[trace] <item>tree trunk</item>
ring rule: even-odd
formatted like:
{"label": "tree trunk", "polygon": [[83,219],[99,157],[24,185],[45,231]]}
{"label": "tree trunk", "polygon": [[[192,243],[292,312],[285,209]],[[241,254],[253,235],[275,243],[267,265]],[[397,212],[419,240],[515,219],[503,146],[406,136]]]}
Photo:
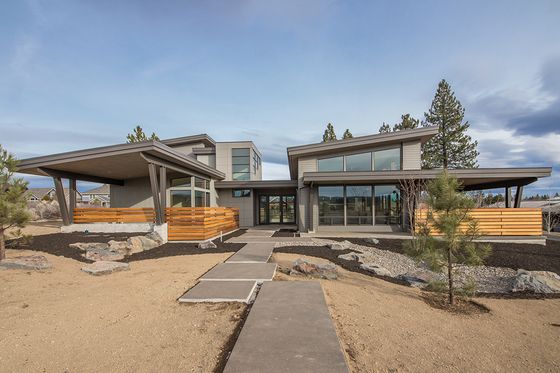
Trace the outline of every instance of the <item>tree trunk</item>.
{"label": "tree trunk", "polygon": [[5,258],[5,246],[4,229],[2,228],[0,228],[0,260],[6,259]]}
{"label": "tree trunk", "polygon": [[451,254],[451,250],[448,249],[447,253],[448,255],[448,281],[449,287],[448,285],[449,293],[449,303],[452,305],[454,303],[453,286],[452,266]]}

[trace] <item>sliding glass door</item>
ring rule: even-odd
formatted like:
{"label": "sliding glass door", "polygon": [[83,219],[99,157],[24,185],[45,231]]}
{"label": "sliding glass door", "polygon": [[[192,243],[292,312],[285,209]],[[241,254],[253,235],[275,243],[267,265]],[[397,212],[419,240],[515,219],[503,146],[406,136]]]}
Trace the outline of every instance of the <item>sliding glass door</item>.
{"label": "sliding glass door", "polygon": [[375,224],[393,225],[397,225],[401,224],[401,210],[400,191],[396,185],[382,185],[380,186],[375,186]]}

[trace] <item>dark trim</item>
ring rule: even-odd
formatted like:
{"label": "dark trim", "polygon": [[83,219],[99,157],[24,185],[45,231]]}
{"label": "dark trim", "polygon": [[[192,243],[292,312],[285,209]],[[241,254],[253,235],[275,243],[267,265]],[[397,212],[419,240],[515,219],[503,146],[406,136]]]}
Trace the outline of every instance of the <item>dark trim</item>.
{"label": "dark trim", "polygon": [[54,177],[73,179],[77,180],[95,182],[97,183],[108,184],[123,186],[125,181],[110,178],[100,177],[71,172],[56,170],[50,168],[42,167],[38,167],[39,171],[49,176]]}
{"label": "dark trim", "polygon": [[216,142],[207,134],[199,134],[195,135],[173,138],[161,140],[159,141],[164,144],[169,146],[173,145],[174,146],[191,143],[201,142],[209,146],[215,146]]}
{"label": "dark trim", "polygon": [[523,186],[530,184],[538,180],[537,176],[532,178],[526,178],[506,180],[486,183],[471,185],[473,186],[466,186],[462,189],[465,191],[492,189],[511,187],[520,185]]}
{"label": "dark trim", "polygon": [[206,147],[204,148],[194,148],[192,149],[192,153],[196,155],[215,155],[216,151],[217,150],[213,147]]}
{"label": "dark trim", "polygon": [[516,208],[520,208],[522,199],[523,191],[524,186],[520,185],[518,185],[516,190],[515,201],[514,207]]}
{"label": "dark trim", "polygon": [[512,197],[511,192],[511,186],[510,188],[509,186],[505,188],[505,207],[507,208],[511,208],[511,201]]}
{"label": "dark trim", "polygon": [[256,189],[289,188],[297,188],[298,184],[297,180],[255,180],[253,181],[217,181],[214,185],[216,189]]}
{"label": "dark trim", "polygon": [[142,158],[148,162],[156,165],[161,167],[165,167],[171,170],[190,176],[195,176],[201,178],[205,180],[209,180],[208,176],[202,174],[187,168],[177,165],[173,163],[151,155],[141,152],[140,154]]}

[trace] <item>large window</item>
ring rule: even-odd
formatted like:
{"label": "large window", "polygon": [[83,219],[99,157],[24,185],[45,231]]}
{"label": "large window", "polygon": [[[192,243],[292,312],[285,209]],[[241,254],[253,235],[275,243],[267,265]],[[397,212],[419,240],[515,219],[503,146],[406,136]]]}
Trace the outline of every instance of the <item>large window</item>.
{"label": "large window", "polygon": [[210,195],[209,190],[210,184],[209,180],[204,179],[197,177],[182,177],[180,178],[172,178],[170,184],[170,203],[171,207],[210,207]]}
{"label": "large window", "polygon": [[322,186],[318,188],[319,192],[319,224],[324,225],[344,225],[344,186]]}
{"label": "large window", "polygon": [[250,148],[233,148],[232,151],[232,176],[233,180],[250,180]]}
{"label": "large window", "polygon": [[345,156],[346,171],[371,171],[372,167],[372,158],[371,151],[367,153],[355,154]]}
{"label": "large window", "polygon": [[396,185],[381,185],[375,187],[375,224],[394,225],[400,224],[401,211],[400,190]]}
{"label": "large window", "polygon": [[382,150],[374,152],[374,171],[400,170],[401,154],[400,148],[394,148],[392,149]]}
{"label": "large window", "polygon": [[347,225],[372,225],[372,186],[346,186],[346,203]]}
{"label": "large window", "polygon": [[338,171],[342,171],[344,170],[343,165],[343,158],[344,157],[340,156],[339,157],[327,158],[318,160],[318,170],[321,172]]}
{"label": "large window", "polygon": [[172,190],[170,191],[171,203],[171,207],[191,207],[191,190]]}

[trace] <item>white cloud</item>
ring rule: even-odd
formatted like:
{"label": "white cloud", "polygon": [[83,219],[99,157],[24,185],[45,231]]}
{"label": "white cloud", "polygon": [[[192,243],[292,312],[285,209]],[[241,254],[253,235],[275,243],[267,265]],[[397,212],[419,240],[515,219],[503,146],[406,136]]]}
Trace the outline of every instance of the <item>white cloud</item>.
{"label": "white cloud", "polygon": [[290,180],[289,172],[289,168],[287,164],[281,164],[275,163],[263,162],[262,166],[263,168],[263,180]]}

